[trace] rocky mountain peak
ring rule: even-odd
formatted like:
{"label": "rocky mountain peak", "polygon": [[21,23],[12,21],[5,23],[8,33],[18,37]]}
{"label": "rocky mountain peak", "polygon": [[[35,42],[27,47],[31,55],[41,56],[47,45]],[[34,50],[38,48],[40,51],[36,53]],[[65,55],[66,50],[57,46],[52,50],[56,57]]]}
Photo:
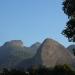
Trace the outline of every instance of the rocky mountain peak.
{"label": "rocky mountain peak", "polygon": [[46,47],[50,46],[49,47],[51,46],[56,47],[54,46],[59,46],[60,44],[61,47],[65,47],[56,41],[50,38],[46,38],[42,44],[43,47],[48,46]]}
{"label": "rocky mountain peak", "polygon": [[[72,58],[71,60],[71,55],[70,54],[66,48],[56,41],[52,39],[47,38],[47,39],[44,40],[44,41],[38,50],[37,54],[36,55],[35,61],[38,63],[40,64],[41,62],[44,66],[51,67],[52,67],[56,65],[65,64],[71,64]],[[38,60],[39,58],[40,60],[41,61]],[[39,61],[40,62],[38,62],[38,61]]]}
{"label": "rocky mountain peak", "polygon": [[18,46],[22,47],[23,46],[23,42],[20,40],[12,40],[7,42],[3,45],[6,46]]}
{"label": "rocky mountain peak", "polygon": [[[38,43],[38,42],[34,44],[30,47],[27,47],[23,46],[23,42],[20,40],[14,40],[6,42],[2,47],[1,46],[0,53],[1,57],[0,58],[1,64],[6,64],[5,65],[4,68],[5,66],[9,67],[24,68],[28,68],[34,65],[35,66],[42,66],[42,65],[46,67],[53,67],[57,65],[60,65],[67,64],[72,66],[72,64],[75,64],[75,57],[72,57],[71,53],[62,45],[56,41],[52,39],[48,38],[47,39],[46,38],[42,44]],[[14,64],[11,63],[13,62]],[[1,65],[0,66],[1,68]]]}
{"label": "rocky mountain peak", "polygon": [[42,44],[39,42],[34,43],[31,47],[31,48],[36,47],[38,47]]}

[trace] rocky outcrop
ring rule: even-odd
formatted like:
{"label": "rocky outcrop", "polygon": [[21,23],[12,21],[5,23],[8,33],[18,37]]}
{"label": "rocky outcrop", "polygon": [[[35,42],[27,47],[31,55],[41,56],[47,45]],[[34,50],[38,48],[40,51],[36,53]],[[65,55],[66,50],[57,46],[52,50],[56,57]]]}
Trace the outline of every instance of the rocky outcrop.
{"label": "rocky outcrop", "polygon": [[0,57],[1,55],[0,60],[0,68],[5,68],[3,67],[10,68],[15,68],[20,69],[25,68],[25,69],[29,68],[33,66],[40,67],[38,66],[53,67],[56,65],[60,65],[67,64],[71,66],[75,66],[74,63],[75,65],[75,58],[66,48],[56,41],[52,39],[47,38],[47,40],[46,38],[42,44],[38,43],[33,44],[31,47],[26,47],[22,45],[24,44],[20,41],[16,41],[18,40],[14,41],[7,42],[2,46],[0,48]]}
{"label": "rocky outcrop", "polygon": [[71,55],[66,48],[57,42],[52,39],[47,38],[42,44],[38,50],[38,51],[34,58],[36,59],[34,61],[36,65],[39,64],[40,65],[41,64],[47,67],[54,67],[56,65],[71,64],[72,64],[72,60],[73,62],[72,57]]}
{"label": "rocky outcrop", "polygon": [[4,44],[4,46],[8,46],[6,47],[11,46],[16,46],[20,47],[18,46],[23,47],[23,42],[20,40],[11,40],[13,41],[9,41]]}
{"label": "rocky outcrop", "polygon": [[37,52],[33,58],[28,59],[24,60],[20,63],[17,65],[17,66],[21,68],[25,65],[26,69],[28,64],[28,68],[32,66],[36,66],[37,67],[41,66],[50,67],[54,67],[56,65],[61,65],[68,64],[69,66],[73,66],[74,62],[75,64],[74,60],[75,58],[73,58],[73,57],[69,51],[63,46],[54,40],[52,39],[47,38],[40,46],[37,51]]}

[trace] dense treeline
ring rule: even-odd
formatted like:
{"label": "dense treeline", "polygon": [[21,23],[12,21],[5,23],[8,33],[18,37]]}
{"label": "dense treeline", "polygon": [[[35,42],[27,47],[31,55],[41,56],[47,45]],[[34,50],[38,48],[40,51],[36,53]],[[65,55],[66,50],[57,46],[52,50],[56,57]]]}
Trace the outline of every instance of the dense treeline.
{"label": "dense treeline", "polygon": [[2,72],[1,71],[0,75],[75,75],[75,71],[70,68],[70,67],[66,65],[60,66],[62,65],[57,65],[59,66],[55,66],[54,68],[47,68],[43,67],[37,68],[32,68],[25,71],[26,70],[18,70],[14,69],[10,70],[4,68]]}

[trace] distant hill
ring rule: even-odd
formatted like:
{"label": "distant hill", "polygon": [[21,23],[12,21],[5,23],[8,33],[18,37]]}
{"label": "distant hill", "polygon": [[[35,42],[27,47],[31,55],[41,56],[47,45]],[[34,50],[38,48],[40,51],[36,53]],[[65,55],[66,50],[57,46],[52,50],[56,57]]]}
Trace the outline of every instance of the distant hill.
{"label": "distant hill", "polygon": [[[75,49],[75,45],[71,45],[66,48],[74,55],[75,50],[73,49]],[[73,50],[74,50],[74,51],[73,52]]]}
{"label": "distant hill", "polygon": [[[1,67],[9,67],[10,68],[10,67],[14,67],[16,64],[20,63],[22,60],[27,59],[33,57],[35,54],[33,53],[37,51],[38,46],[36,46],[36,44],[33,45],[31,48],[30,47],[25,47],[25,46],[23,46],[23,42],[21,40],[12,40],[12,41],[7,42],[4,45],[0,47],[0,69]],[[34,51],[34,52],[33,52]]]}
{"label": "distant hill", "polygon": [[0,47],[0,66],[1,70],[3,68],[15,68],[20,69],[25,68],[25,69],[29,68],[33,66],[37,66],[37,67],[41,66],[50,67],[54,67],[56,65],[60,65],[67,64],[71,66],[74,66],[75,62],[75,57],[73,56],[72,55],[66,48],[56,41],[52,39],[48,38],[47,39],[46,38],[42,44],[38,42],[37,42],[31,46],[29,47],[24,46],[22,41],[20,40],[14,40],[6,42],[3,46]]}
{"label": "distant hill", "polygon": [[31,51],[31,52],[33,55],[37,53],[38,48],[40,47],[41,43],[37,42],[35,43],[30,47]]}
{"label": "distant hill", "polygon": [[25,67],[25,68],[33,66],[39,67],[41,64],[41,66],[50,67],[54,67],[56,65],[60,65],[67,64],[71,66],[74,64],[73,58],[70,52],[63,46],[54,40],[52,39],[47,38],[47,39],[44,40],[44,41],[40,46],[37,51],[37,52],[34,57],[26,60],[24,60],[17,65],[19,68],[23,68],[24,65]]}

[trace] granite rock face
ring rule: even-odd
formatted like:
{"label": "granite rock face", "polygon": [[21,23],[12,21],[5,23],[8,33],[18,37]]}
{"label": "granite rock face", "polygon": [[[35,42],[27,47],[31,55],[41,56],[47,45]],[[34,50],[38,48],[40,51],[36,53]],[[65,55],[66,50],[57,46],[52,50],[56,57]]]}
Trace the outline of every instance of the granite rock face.
{"label": "granite rock face", "polygon": [[28,47],[24,46],[22,42],[18,40],[17,42],[17,40],[13,41],[7,42],[2,46],[0,48],[0,57],[1,55],[0,60],[0,67],[2,68],[6,67],[7,68],[15,68],[20,69],[25,68],[25,69],[29,68],[33,66],[37,66],[37,67],[41,66],[50,67],[54,67],[56,65],[61,65],[66,64],[71,65],[75,64],[75,58],[66,48],[56,41],[52,39],[47,38],[47,40],[46,38],[42,44],[38,43],[33,44],[31,47]]}
{"label": "granite rock face", "polygon": [[34,62],[35,60],[35,64],[43,65],[47,67],[54,67],[56,65],[71,64],[72,64],[72,60],[73,62],[72,57],[72,56],[68,50],[63,46],[57,42],[52,39],[47,38],[42,44],[38,50],[37,53],[34,58],[35,58]]}
{"label": "granite rock face", "polygon": [[27,64],[28,66],[28,68],[32,66],[36,66],[37,67],[41,66],[50,67],[54,67],[56,65],[62,65],[67,64],[71,66],[75,63],[73,60],[74,60],[74,59],[69,51],[63,46],[57,42],[52,39],[47,38],[40,46],[37,51],[37,52],[33,57],[33,58],[28,59],[24,60],[16,66],[19,66],[21,68],[25,65],[27,69]]}

